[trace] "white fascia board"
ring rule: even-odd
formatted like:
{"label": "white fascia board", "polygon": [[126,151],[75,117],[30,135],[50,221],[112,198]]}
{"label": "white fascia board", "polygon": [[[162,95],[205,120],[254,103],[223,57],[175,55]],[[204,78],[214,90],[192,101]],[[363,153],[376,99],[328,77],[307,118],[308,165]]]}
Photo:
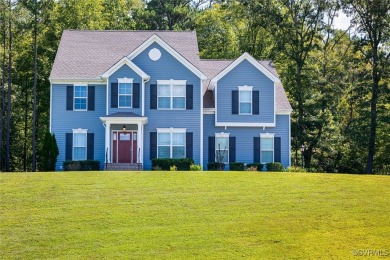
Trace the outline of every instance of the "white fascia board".
{"label": "white fascia board", "polygon": [[170,127],[172,128],[156,128],[157,132],[160,133],[186,133],[187,128],[176,128]]}
{"label": "white fascia board", "polygon": [[100,117],[100,119],[104,125],[105,124],[107,123],[110,124],[138,124],[136,123],[147,124],[148,122],[148,118],[146,117]]}
{"label": "white fascia board", "polygon": [[215,112],[215,108],[203,108],[203,114],[214,114]]}
{"label": "white fascia board", "polygon": [[98,78],[90,79],[84,78],[66,79],[56,79],[50,78],[49,80],[52,85],[55,84],[70,84],[72,85],[82,83],[83,85],[94,84],[104,84],[106,83],[106,79]]}
{"label": "white fascia board", "polygon": [[190,62],[164,41],[159,37],[155,34],[154,34],[147,40],[126,57],[132,60],[136,57],[152,44],[155,42],[158,44],[174,57],[186,67],[201,79],[206,81],[207,77],[206,75],[205,75],[197,68]]}
{"label": "white fascia board", "polygon": [[143,79],[149,79],[149,75],[148,75],[144,72],[137,66],[127,57],[124,57],[120,60],[105,72],[100,76],[103,78],[107,78],[109,77],[120,68],[124,65],[126,64],[127,66],[135,72]]}
{"label": "white fascia board", "polygon": [[216,122],[215,126],[220,127],[275,127],[275,123],[250,123],[232,122]]}
{"label": "white fascia board", "polygon": [[214,87],[216,83],[217,82],[232,70],[243,61],[246,60],[249,62],[271,80],[275,83],[280,81],[280,79],[273,74],[266,68],[249,54],[246,52],[243,54],[233,62],[221,72],[211,80],[210,85],[212,87]]}
{"label": "white fascia board", "polygon": [[276,110],[275,114],[278,115],[291,115],[292,111],[291,109],[278,109],[280,110]]}

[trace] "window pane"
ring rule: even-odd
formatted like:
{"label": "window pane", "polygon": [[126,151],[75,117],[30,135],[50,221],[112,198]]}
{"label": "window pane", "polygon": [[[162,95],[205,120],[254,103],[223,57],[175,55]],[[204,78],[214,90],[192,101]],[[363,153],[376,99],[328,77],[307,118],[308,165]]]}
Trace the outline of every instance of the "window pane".
{"label": "window pane", "polygon": [[240,113],[246,114],[250,114],[251,112],[251,103],[240,103]]}
{"label": "window pane", "polygon": [[173,133],[173,145],[185,145],[185,133]]}
{"label": "window pane", "polygon": [[158,158],[170,158],[170,147],[168,146],[158,146]]}
{"label": "window pane", "polygon": [[273,150],[273,138],[262,138],[261,141],[261,150]]}
{"label": "window pane", "polygon": [[158,136],[158,145],[170,145],[170,133],[159,133]]}
{"label": "window pane", "polygon": [[216,150],[221,149],[228,149],[229,145],[228,147],[228,138],[226,137],[217,137],[216,140]]}
{"label": "window pane", "polygon": [[82,110],[87,108],[87,99],[85,98],[75,98],[75,103],[74,108],[77,110],[78,109]]}
{"label": "window pane", "polygon": [[262,163],[274,162],[273,161],[273,152],[271,151],[262,151],[261,159]]}
{"label": "window pane", "polygon": [[173,100],[173,108],[185,108],[185,98],[183,97],[174,97]]}
{"label": "window pane", "polygon": [[122,107],[131,107],[131,96],[119,96],[119,106]]}
{"label": "window pane", "polygon": [[131,83],[120,83],[119,86],[119,94],[132,94],[132,92]]}
{"label": "window pane", "polygon": [[170,98],[168,97],[159,97],[158,100],[158,108],[170,108]]}
{"label": "window pane", "polygon": [[171,158],[185,158],[185,147],[183,146],[179,146],[177,147],[173,147],[172,155],[173,157]]}
{"label": "window pane", "polygon": [[75,97],[87,97],[87,87],[85,86],[75,86]]}
{"label": "window pane", "polygon": [[83,146],[84,148],[86,145],[86,134],[74,134],[74,146],[77,147]]}
{"label": "window pane", "polygon": [[158,94],[159,98],[161,96],[168,96],[172,95],[170,93],[170,85],[158,85]]}
{"label": "window pane", "polygon": [[186,95],[186,86],[184,85],[173,85],[173,96],[178,96],[185,97]]}
{"label": "window pane", "polygon": [[240,98],[240,102],[251,102],[251,91],[240,91],[240,95],[239,93]]}
{"label": "window pane", "polygon": [[219,162],[228,163],[229,154],[227,153],[229,152],[228,149],[220,149],[220,151],[217,147],[216,152],[216,162]]}
{"label": "window pane", "polygon": [[75,147],[74,150],[74,156],[73,160],[85,160],[86,158],[86,148],[84,147],[80,148],[82,147]]}

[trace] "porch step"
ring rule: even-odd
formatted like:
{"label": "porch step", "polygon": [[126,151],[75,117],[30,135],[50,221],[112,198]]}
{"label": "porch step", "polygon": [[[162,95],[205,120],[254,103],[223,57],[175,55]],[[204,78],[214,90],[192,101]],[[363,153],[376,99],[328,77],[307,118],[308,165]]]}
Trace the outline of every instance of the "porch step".
{"label": "porch step", "polygon": [[106,169],[112,171],[127,171],[125,170],[132,171],[137,171],[142,170],[142,164],[140,163],[108,163]]}

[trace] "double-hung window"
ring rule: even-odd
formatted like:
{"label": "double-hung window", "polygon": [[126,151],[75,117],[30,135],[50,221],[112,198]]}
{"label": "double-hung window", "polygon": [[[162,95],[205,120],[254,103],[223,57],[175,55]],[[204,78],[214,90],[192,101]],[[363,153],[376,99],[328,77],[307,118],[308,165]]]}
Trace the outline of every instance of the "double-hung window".
{"label": "double-hung window", "polygon": [[274,160],[274,134],[261,134],[261,143],[260,147],[261,151],[261,163],[266,163],[273,162]]}
{"label": "double-hung window", "polygon": [[252,91],[253,87],[244,85],[246,86],[239,86],[239,114],[242,115],[251,115],[252,113]]}
{"label": "double-hung window", "polygon": [[121,108],[131,108],[132,106],[132,99],[133,91],[132,87],[133,79],[130,79],[124,78],[122,79],[118,79],[118,107]]}
{"label": "double-hung window", "polygon": [[87,99],[88,93],[87,95],[88,87],[86,86],[75,85],[74,88],[74,110],[85,111],[87,110]]}
{"label": "double-hung window", "polygon": [[177,159],[186,157],[186,129],[171,128],[157,129],[158,138],[158,158],[173,158]]}
{"label": "double-hung window", "polygon": [[77,161],[80,160],[86,160],[87,158],[87,130],[85,129],[74,129],[73,132],[73,160]]}
{"label": "double-hung window", "polygon": [[157,83],[158,109],[185,109],[186,103],[186,80],[158,80]]}
{"label": "double-hung window", "polygon": [[215,155],[215,162],[219,162],[227,164],[228,162],[229,164],[229,134],[225,133],[216,133],[215,136],[215,150],[216,148]]}

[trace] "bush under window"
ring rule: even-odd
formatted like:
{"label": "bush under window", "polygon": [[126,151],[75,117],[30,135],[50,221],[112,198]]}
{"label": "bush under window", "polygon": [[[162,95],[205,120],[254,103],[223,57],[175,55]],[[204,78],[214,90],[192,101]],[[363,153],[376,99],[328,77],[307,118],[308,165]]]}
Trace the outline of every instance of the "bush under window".
{"label": "bush under window", "polygon": [[192,164],[194,164],[194,160],[190,158],[175,159],[165,158],[156,158],[152,160],[152,169],[160,169],[164,171],[170,171],[170,170],[172,166],[176,166],[177,170],[180,171],[189,171]]}
{"label": "bush under window", "polygon": [[84,160],[82,161],[64,161],[63,164],[63,170],[66,171],[96,171],[100,170],[100,161],[94,160]]}

